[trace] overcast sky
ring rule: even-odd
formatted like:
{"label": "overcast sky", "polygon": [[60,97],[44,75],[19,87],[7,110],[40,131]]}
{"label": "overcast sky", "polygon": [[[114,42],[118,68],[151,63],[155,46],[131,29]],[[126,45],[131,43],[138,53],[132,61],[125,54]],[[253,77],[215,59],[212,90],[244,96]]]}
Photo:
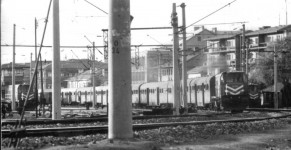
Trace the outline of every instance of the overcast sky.
{"label": "overcast sky", "polygon": [[[196,25],[239,22],[246,22],[246,29],[254,30],[262,26],[277,26],[286,24],[286,8],[291,10],[291,0],[236,0],[234,3],[233,0],[131,0],[131,14],[134,18],[132,24],[132,28],[145,27],[170,27],[172,7],[173,2],[178,6],[183,2],[186,4],[186,22],[187,26],[197,21],[218,9],[232,2],[233,3],[201,21]],[[84,35],[91,41],[95,41],[97,46],[103,46],[102,29],[108,29],[108,15],[103,11],[108,12],[108,0],[81,0],[60,0],[60,16],[61,46],[86,46],[90,44]],[[2,45],[13,43],[13,24],[16,24],[16,44],[29,45],[34,45],[34,18],[38,19],[38,44],[40,44],[44,26],[44,19],[46,16],[50,0],[2,0],[1,25],[1,41]],[[132,44],[137,45],[141,44],[145,45],[170,44],[172,38],[170,35],[173,30],[134,30],[132,33]],[[88,50],[85,48],[81,49],[65,48],[61,48],[61,60],[76,58],[88,58]],[[16,63],[30,62],[30,53],[34,52],[34,48],[24,48],[16,47]],[[234,24],[214,25],[204,25],[209,29],[216,27],[220,30],[228,30],[241,29],[242,23],[232,23]],[[2,47],[2,64],[12,62],[12,47]],[[52,23],[51,12],[44,42],[44,45],[52,45]],[[45,56],[47,60],[51,60],[52,54],[50,48],[44,48],[42,52]],[[180,7],[177,7],[179,26],[181,26],[182,15]],[[288,25],[291,21],[291,11],[288,11]],[[193,33],[193,26],[187,28],[187,33]],[[98,61],[102,59],[102,55],[96,51]],[[91,5],[89,2],[102,9],[102,11]],[[99,48],[102,52],[104,48]]]}

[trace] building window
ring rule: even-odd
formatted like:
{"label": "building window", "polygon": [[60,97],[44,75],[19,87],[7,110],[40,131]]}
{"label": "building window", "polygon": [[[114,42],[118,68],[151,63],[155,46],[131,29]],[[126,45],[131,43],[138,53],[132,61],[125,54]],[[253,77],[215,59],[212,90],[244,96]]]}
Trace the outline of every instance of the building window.
{"label": "building window", "polygon": [[201,37],[199,35],[197,38],[197,41],[201,41]]}
{"label": "building window", "polygon": [[258,38],[255,38],[255,44],[258,44]]}
{"label": "building window", "polygon": [[229,55],[226,56],[228,61],[229,60],[231,59],[231,56]]}
{"label": "building window", "polygon": [[277,40],[281,40],[281,36],[279,35],[277,35]]}

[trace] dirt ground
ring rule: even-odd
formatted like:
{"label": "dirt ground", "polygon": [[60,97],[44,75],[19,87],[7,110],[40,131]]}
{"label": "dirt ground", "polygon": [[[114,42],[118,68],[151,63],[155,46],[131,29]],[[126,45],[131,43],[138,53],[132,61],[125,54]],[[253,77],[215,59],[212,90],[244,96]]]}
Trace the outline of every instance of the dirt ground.
{"label": "dirt ground", "polygon": [[171,146],[162,147],[162,150],[291,150],[291,125],[289,125],[285,128],[279,129],[267,131],[267,132],[250,133],[234,135],[225,135],[215,136],[210,139],[201,140],[194,143],[185,144],[181,145]]}

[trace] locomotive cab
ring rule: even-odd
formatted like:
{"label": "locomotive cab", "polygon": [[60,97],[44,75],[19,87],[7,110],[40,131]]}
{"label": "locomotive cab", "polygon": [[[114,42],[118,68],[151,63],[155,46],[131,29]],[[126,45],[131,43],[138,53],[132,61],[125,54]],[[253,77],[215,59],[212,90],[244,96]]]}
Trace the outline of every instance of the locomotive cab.
{"label": "locomotive cab", "polygon": [[216,84],[217,88],[220,88],[218,96],[220,98],[221,102],[221,107],[225,110],[229,110],[233,112],[242,112],[248,105],[248,98],[247,91],[248,93],[247,81],[248,83],[247,78],[244,72],[224,72],[220,74],[222,75],[216,76],[219,78],[216,80],[217,86]]}

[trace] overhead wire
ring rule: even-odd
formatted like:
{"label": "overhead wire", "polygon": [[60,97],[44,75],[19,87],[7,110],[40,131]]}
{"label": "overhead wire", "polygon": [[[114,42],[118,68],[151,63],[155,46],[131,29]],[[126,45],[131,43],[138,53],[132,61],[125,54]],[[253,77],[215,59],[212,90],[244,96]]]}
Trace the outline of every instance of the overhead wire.
{"label": "overhead wire", "polygon": [[95,5],[90,2],[86,0],[83,0],[86,2],[98,9],[108,15],[108,13]]}
{"label": "overhead wire", "polygon": [[228,6],[231,6],[229,5],[233,3],[238,0],[233,0],[233,1],[225,5],[211,13],[202,18],[195,22],[187,26],[183,29],[180,31],[178,32],[180,32],[186,29],[191,26],[192,26],[197,23],[210,16],[215,13]]}

